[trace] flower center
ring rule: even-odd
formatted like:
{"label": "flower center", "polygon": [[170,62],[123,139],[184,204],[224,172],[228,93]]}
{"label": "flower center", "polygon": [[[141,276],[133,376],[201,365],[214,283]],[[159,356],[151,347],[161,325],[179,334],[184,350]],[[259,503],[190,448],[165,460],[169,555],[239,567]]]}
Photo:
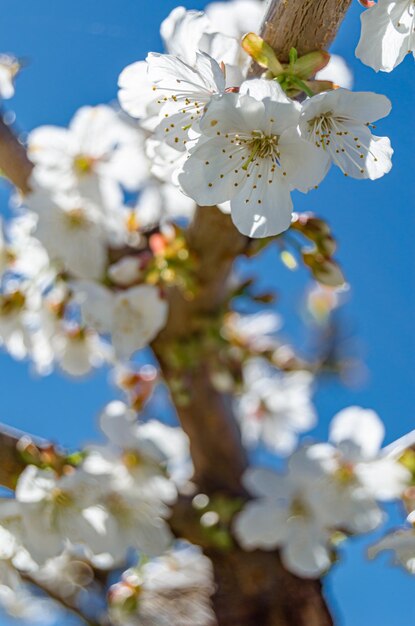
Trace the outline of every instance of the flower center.
{"label": "flower center", "polygon": [[87,225],[88,221],[86,218],[84,210],[81,208],[74,208],[65,213],[65,216],[67,220],[69,227],[73,229],[79,229]]}
{"label": "flower center", "polygon": [[92,173],[95,165],[96,159],[88,155],[78,154],[80,155],[75,156],[73,164],[76,172],[78,176],[84,176]]}
{"label": "flower center", "polygon": [[250,155],[244,164],[242,168],[246,171],[251,163],[255,161],[258,157],[262,159],[271,157],[278,161],[280,155],[278,149],[278,145],[279,137],[276,135],[265,135],[264,131],[255,130],[251,132],[252,138],[250,139],[239,139],[241,144],[245,144],[250,151]]}

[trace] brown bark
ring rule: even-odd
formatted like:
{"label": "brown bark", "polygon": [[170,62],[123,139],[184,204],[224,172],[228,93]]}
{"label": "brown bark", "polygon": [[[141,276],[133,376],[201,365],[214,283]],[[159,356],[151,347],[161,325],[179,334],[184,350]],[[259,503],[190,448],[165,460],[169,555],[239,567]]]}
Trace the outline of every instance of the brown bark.
{"label": "brown bark", "polygon": [[[229,217],[212,207],[199,207],[188,233],[189,248],[199,260],[197,275],[199,290],[194,300],[186,300],[176,288],[169,291],[170,313],[166,327],[152,345],[173,395],[181,424],[190,438],[192,456],[195,468],[195,480],[200,490],[212,495],[219,492],[232,496],[244,493],[239,481],[247,464],[229,399],[217,391],[212,383],[210,369],[204,348],[202,319],[213,318],[224,301],[233,261],[248,246],[248,240],[235,229]],[[300,580],[282,568],[277,552],[260,552],[246,553],[235,547],[226,552],[205,548],[213,563],[217,585],[214,604],[219,626],[331,626],[332,620],[322,595],[320,581]],[[260,34],[276,49],[281,61],[287,60],[289,48],[296,47],[299,54],[326,47],[332,40],[351,0],[272,0]],[[0,123],[0,167],[23,192],[28,192],[31,166],[23,149],[6,126]],[[1,461],[0,482],[13,487],[14,479],[8,480],[8,473],[19,472],[20,459],[15,457],[7,437],[0,439],[0,451],[4,449],[6,462]],[[172,355],[177,348],[185,348],[192,342],[199,346],[197,359],[179,369],[173,364]],[[172,522],[182,535],[192,538],[189,522],[191,506],[189,502],[180,512],[180,519]],[[180,394],[176,390],[180,382]]]}
{"label": "brown bark", "polygon": [[284,62],[288,61],[288,55],[291,47],[296,47],[299,56],[320,49],[326,49],[333,40],[342,21],[351,3],[351,0],[273,0],[263,21],[261,35],[275,50],[280,61]]}
{"label": "brown bark", "polygon": [[27,156],[25,147],[18,141],[10,128],[0,119],[0,170],[14,185],[24,193],[26,193],[30,190],[29,183],[29,179],[33,166]]}
{"label": "brown bark", "polygon": [[278,554],[258,551],[246,553],[237,548],[228,553],[211,550],[205,551],[215,565],[217,592],[214,598],[214,607],[220,626],[331,626],[333,622],[322,594],[321,582],[318,580],[300,579],[286,571],[282,566]]}

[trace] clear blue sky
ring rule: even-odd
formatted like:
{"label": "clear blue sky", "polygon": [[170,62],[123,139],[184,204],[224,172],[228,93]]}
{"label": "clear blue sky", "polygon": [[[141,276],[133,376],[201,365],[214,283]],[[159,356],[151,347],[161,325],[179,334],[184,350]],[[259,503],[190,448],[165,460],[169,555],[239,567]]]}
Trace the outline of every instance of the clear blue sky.
{"label": "clear blue sky", "polygon": [[[352,287],[346,313],[348,322],[360,338],[369,372],[369,379],[363,388],[352,390],[333,384],[322,384],[316,398],[322,421],[318,433],[325,434],[330,417],[340,408],[355,403],[376,409],[386,422],[388,441],[415,427],[414,333],[413,329],[415,281],[413,246],[415,232],[414,203],[413,113],[414,99],[413,61],[409,58],[390,75],[378,75],[354,60],[354,49],[358,39],[360,8],[356,0],[332,49],[345,57],[355,71],[355,89],[376,91],[387,94],[393,100],[393,111],[389,118],[379,124],[376,132],[390,136],[395,149],[394,166],[391,174],[376,182],[356,182],[333,171],[317,191],[307,196],[296,196],[296,210],[312,210],[329,220],[340,243],[338,256]],[[66,125],[78,106],[112,101],[115,97],[118,73],[129,63],[145,57],[148,50],[160,50],[158,24],[177,3],[173,0],[146,1],[142,0],[73,0],[69,2],[15,0],[4,3],[0,25],[0,52],[10,52],[29,59],[30,63],[18,80],[17,95],[6,106],[15,110],[20,129],[28,130],[45,123]],[[0,357],[0,421],[74,447],[93,438],[96,432],[95,414],[115,392],[107,385],[107,374],[101,371],[85,382],[74,383],[59,375],[37,380],[30,374],[26,364],[16,363],[2,353]],[[345,560],[328,578],[327,589],[341,626],[405,626],[415,620],[415,579],[388,567],[385,559],[366,564],[363,554],[366,540],[358,540],[346,550]],[[271,253],[262,264],[262,282],[281,288],[281,310],[287,314],[286,332],[300,341],[298,309],[307,276],[305,272],[289,273],[276,262],[270,270]],[[7,208],[7,192],[4,187],[0,191],[1,211]],[[203,0],[182,2],[189,8],[203,8]],[[9,626],[8,618],[0,616],[0,626]]]}

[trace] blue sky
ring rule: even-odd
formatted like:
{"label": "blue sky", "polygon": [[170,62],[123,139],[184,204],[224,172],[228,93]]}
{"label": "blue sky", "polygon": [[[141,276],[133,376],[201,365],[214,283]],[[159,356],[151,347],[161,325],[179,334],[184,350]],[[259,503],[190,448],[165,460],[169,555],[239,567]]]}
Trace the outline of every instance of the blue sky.
{"label": "blue sky", "polygon": [[[414,314],[415,275],[413,257],[415,226],[413,199],[413,128],[411,121],[414,99],[413,61],[409,58],[391,74],[376,74],[355,60],[354,49],[358,40],[360,7],[355,0],[332,50],[345,57],[355,72],[355,89],[386,93],[394,103],[391,115],[379,123],[376,133],[390,136],[395,149],[394,168],[390,174],[377,182],[348,180],[333,170],[318,190],[306,196],[299,194],[295,197],[296,210],[311,210],[325,217],[330,223],[339,242],[338,258],[352,287],[343,316],[358,337],[369,375],[364,387],[352,390],[333,383],[321,383],[316,400],[322,418],[318,434],[325,435],[331,415],[344,406],[356,404],[376,409],[386,423],[388,441],[414,428],[415,383],[413,318]],[[10,52],[28,59],[29,64],[18,80],[16,97],[6,105],[16,112],[19,127],[25,132],[44,123],[66,125],[78,106],[112,101],[115,97],[118,73],[129,63],[145,57],[148,50],[160,50],[158,23],[177,5],[174,0],[151,2],[135,0],[73,0],[69,3],[46,1],[13,0],[2,13],[0,25],[0,52]],[[74,447],[96,436],[96,413],[116,392],[108,385],[106,372],[99,372],[84,382],[73,382],[58,374],[42,379],[33,377],[26,364],[18,363],[0,354],[0,421]],[[403,626],[415,619],[415,579],[388,567],[384,558],[370,564],[364,560],[365,538],[349,544],[343,563],[328,577],[327,590],[341,626]],[[294,274],[283,269],[271,251],[258,266],[263,284],[278,287],[281,294],[280,307],[286,318],[285,332],[301,344],[304,335],[299,330],[299,310],[307,274],[304,270]],[[7,208],[7,191],[4,186],[0,191],[1,211]],[[204,2],[196,0],[182,3],[189,8],[203,8]],[[9,626],[9,619],[0,616],[0,626]]]}

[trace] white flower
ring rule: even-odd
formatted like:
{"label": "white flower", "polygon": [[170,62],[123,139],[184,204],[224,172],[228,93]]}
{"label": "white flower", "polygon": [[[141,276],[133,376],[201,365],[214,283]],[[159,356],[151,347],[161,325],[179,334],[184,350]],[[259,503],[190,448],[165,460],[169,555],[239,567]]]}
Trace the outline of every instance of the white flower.
{"label": "white flower", "polygon": [[39,469],[29,465],[20,475],[16,488],[16,499],[19,504],[23,530],[23,543],[34,560],[40,563],[51,557],[58,556],[69,543],[85,545],[94,553],[103,553],[107,541],[105,524],[106,512],[101,508],[94,506],[94,501],[97,497],[97,482],[80,469],[58,479],[52,471]]}
{"label": "white flower", "polygon": [[257,313],[243,315],[233,312],[226,316],[224,325],[222,332],[225,338],[232,343],[246,347],[250,352],[260,352],[270,350],[274,350],[280,345],[276,333],[281,329],[282,321],[279,315],[272,311],[261,311]]}
{"label": "white flower", "polygon": [[99,279],[103,277],[107,260],[107,238],[104,226],[104,216],[98,207],[76,195],[66,194],[61,193],[52,197],[49,193],[42,190],[31,194],[26,199],[27,207],[37,213],[38,219],[34,233],[44,246],[48,253],[51,261],[60,261],[64,269],[77,278]]}
{"label": "white flower", "polygon": [[17,284],[13,282],[4,292],[0,294],[0,346],[4,345],[8,352],[16,359],[23,359],[30,353],[32,341],[32,334],[28,323],[31,315],[37,311],[40,304],[40,300],[37,293],[30,290],[30,286],[26,283],[21,283]]}
{"label": "white flower", "polygon": [[164,326],[167,320],[168,306],[166,301],[160,297],[158,289],[149,285],[140,285],[123,291],[113,292],[102,286],[88,281],[77,281],[74,285],[85,321],[89,325],[100,333],[110,333],[116,355],[120,358],[128,358],[136,351],[146,346]]}
{"label": "white flower", "polygon": [[232,220],[242,233],[252,237],[264,237],[277,234],[289,228],[291,221],[292,203],[289,191],[295,188],[305,192],[319,183],[326,173],[327,167],[326,157],[313,145],[301,139],[296,129],[300,112],[298,104],[288,100],[277,84],[270,81],[254,80],[242,84],[240,94],[226,94],[211,101],[200,123],[202,138],[190,152],[190,156],[178,178],[182,189],[200,205],[211,205],[230,200]]}
{"label": "white flower", "polygon": [[361,15],[361,36],[356,51],[356,55],[361,61],[375,70],[389,72],[402,62],[406,55],[411,52],[415,55],[415,5],[414,0],[380,0]]}
{"label": "white flower", "polygon": [[339,89],[319,94],[305,101],[300,118],[299,125],[302,137],[317,147],[322,157],[332,161],[345,175],[360,179],[367,178],[374,180],[389,172],[392,166],[391,159],[393,152],[388,137],[378,137],[371,134],[370,127],[373,122],[388,115],[391,109],[391,103],[385,96],[368,92],[358,92],[354,93],[344,89]]}
{"label": "white flower", "polygon": [[296,372],[284,374],[273,368],[265,361],[258,359],[252,359],[246,363],[243,370],[244,380],[244,392],[238,405],[238,413],[241,424],[243,438],[248,444],[257,443],[261,440],[271,449],[280,454],[289,454],[293,449],[296,443],[298,434],[310,429],[315,425],[316,419],[315,411],[311,401],[311,390],[312,376],[307,372]]}
{"label": "white flower", "polygon": [[171,146],[181,151],[185,150],[190,131],[198,131],[198,123],[204,111],[205,107],[210,101],[213,95],[224,93],[226,85],[224,74],[216,61],[208,55],[203,53],[197,53],[194,68],[173,55],[164,55],[156,53],[150,53],[147,58],[148,68],[148,75],[154,86],[155,93],[158,97],[157,101],[162,107],[160,114],[160,122],[157,128],[157,136]]}
{"label": "white flower", "polygon": [[[277,84],[262,79],[243,83],[240,95],[227,94],[211,102],[200,124],[202,138],[190,152],[190,156],[179,175],[179,181],[183,191],[201,205],[210,205],[230,200],[232,219],[241,232],[252,237],[265,237],[277,234],[290,227],[292,206],[290,191],[295,188],[305,192],[321,181],[328,165],[317,149],[301,139],[295,127],[299,117],[299,105],[287,99]],[[254,99],[251,95],[263,99],[262,101]]]}
{"label": "white flower", "polygon": [[[113,622],[122,626],[168,626],[173,623],[182,626],[211,626],[215,621],[210,602],[210,597],[214,590],[212,565],[208,558],[195,546],[183,546],[169,551],[160,557],[149,561],[142,566],[124,572],[122,580],[110,589],[110,612]],[[128,604],[124,602],[128,597],[132,598],[137,593],[137,609],[133,612],[128,610]]]}
{"label": "white flower", "polygon": [[[111,444],[131,454],[131,459],[136,458],[146,462],[140,462],[131,466],[129,471],[134,473],[135,480],[139,479],[139,474],[146,469],[146,463],[154,475],[155,464],[165,466],[169,475],[176,484],[180,484],[190,477],[192,469],[190,461],[189,448],[189,440],[181,428],[168,426],[156,420],[151,420],[144,422],[138,421],[136,412],[128,408],[122,401],[113,401],[108,404],[100,416],[100,428],[108,438]],[[169,485],[166,491],[168,501],[174,494]]]}
{"label": "white flower", "polygon": [[109,185],[120,184],[129,189],[135,189],[146,174],[146,164],[142,156],[142,148],[138,131],[121,120],[120,116],[109,106],[102,105],[95,107],[84,107],[78,110],[68,129],[51,126],[46,126],[33,130],[29,137],[29,157],[35,164],[32,177],[40,186],[57,190],[77,189],[84,195],[98,201],[106,194]]}
{"label": "white flower", "polygon": [[195,546],[186,545],[184,547],[171,550],[164,555],[150,561],[144,565],[140,571],[143,577],[143,584],[146,589],[160,590],[167,589],[185,589],[191,587],[196,587],[203,588],[208,592],[213,590],[213,569],[210,560]]}
{"label": "white flower", "polygon": [[368,550],[369,558],[374,558],[381,552],[386,550],[392,552],[393,556],[393,563],[401,566],[407,570],[410,574],[415,574],[415,528],[411,528],[409,529],[403,529],[388,534],[379,541]]}
{"label": "white flower", "polygon": [[352,474],[372,497],[378,500],[388,500],[399,498],[404,490],[408,485],[410,475],[407,469],[393,458],[382,454],[381,447],[384,436],[384,427],[382,422],[374,411],[352,406],[339,412],[333,419],[330,426],[330,441],[335,444],[339,455],[338,459],[345,472]]}
{"label": "white flower", "polygon": [[174,483],[163,475],[160,467],[153,460],[134,451],[127,451],[121,455],[109,447],[94,446],[87,450],[87,455],[82,469],[98,481],[104,493],[98,502],[105,512],[107,535],[105,548],[98,557],[104,563],[111,565],[122,562],[129,548],[136,548],[149,555],[160,555],[171,543],[171,535],[165,520],[169,513],[167,505],[173,503],[178,495]]}
{"label": "white flower", "polygon": [[14,85],[14,79],[19,71],[20,69],[20,64],[17,58],[10,55],[0,54],[0,98],[7,99],[12,98],[15,92]]}
{"label": "white flower", "polygon": [[333,82],[340,87],[347,89],[351,89],[353,86],[353,73],[344,59],[340,56],[335,54],[331,54],[329,62],[325,67],[316,74],[315,79],[318,80],[327,80]]}
{"label": "white flower", "polygon": [[323,462],[331,459],[331,451],[325,446],[314,446],[299,450],[289,460],[289,473],[284,476],[279,476],[270,470],[260,469],[250,469],[245,473],[244,482],[249,491],[259,498],[247,503],[241,513],[235,519],[234,530],[239,541],[244,548],[251,550],[257,548],[268,549],[281,548],[281,556],[285,567],[301,577],[318,577],[330,567],[332,560],[330,541],[331,503],[325,496],[327,472]]}
{"label": "white flower", "polygon": [[56,359],[61,369],[72,376],[83,376],[89,373],[93,368],[100,367],[104,362],[109,360],[111,356],[111,349],[101,339],[97,334],[89,329],[85,330],[76,326],[65,328],[53,337],[53,346]]}

